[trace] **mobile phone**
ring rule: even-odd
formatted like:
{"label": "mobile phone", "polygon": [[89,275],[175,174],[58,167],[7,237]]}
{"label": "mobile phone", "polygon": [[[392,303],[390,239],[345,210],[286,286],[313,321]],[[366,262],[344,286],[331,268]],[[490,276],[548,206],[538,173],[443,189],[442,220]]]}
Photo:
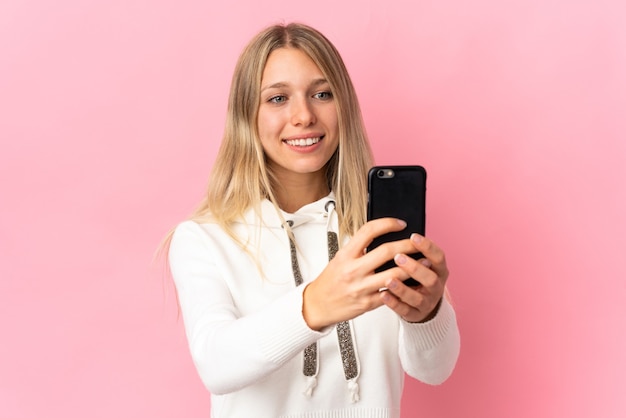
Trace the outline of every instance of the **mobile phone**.
{"label": "mobile phone", "polygon": [[[368,175],[368,194],[367,221],[385,217],[392,217],[404,220],[408,226],[401,231],[388,233],[375,238],[366,251],[370,251],[384,243],[409,238],[412,233],[425,234],[426,208],[425,204],[426,196],[426,171],[422,166],[416,165],[409,166],[376,166],[370,169]],[[379,272],[397,266],[392,258],[375,270]],[[410,278],[403,282],[409,286],[418,286],[419,282]],[[416,259],[423,258],[422,253],[409,254]]]}

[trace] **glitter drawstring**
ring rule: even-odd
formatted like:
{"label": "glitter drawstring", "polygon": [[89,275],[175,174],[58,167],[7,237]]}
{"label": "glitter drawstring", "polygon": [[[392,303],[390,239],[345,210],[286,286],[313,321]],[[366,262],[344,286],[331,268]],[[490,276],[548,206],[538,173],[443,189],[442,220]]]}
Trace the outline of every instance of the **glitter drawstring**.
{"label": "glitter drawstring", "polygon": [[[305,396],[310,397],[317,383],[316,377],[318,373],[318,344],[315,342],[306,347],[303,354],[303,373],[307,378],[308,383],[304,392]],[[294,279],[296,286],[300,286],[303,282],[303,278],[299,266],[297,258],[297,252],[295,243],[291,236],[289,238],[292,268]],[[290,228],[293,224],[293,221],[288,220],[287,223]]]}
{"label": "glitter drawstring", "polygon": [[[336,325],[338,341],[343,367],[345,377],[348,382],[349,398],[352,403],[356,402],[360,399],[359,394],[359,386],[357,382],[360,373],[359,360],[355,349],[356,345],[352,323],[349,321],[342,321]],[[317,385],[317,377],[319,370],[319,358],[318,341],[305,348],[303,355],[303,373],[307,380],[307,384],[305,388],[304,395],[308,397],[312,396],[313,390]],[[303,279],[297,258],[297,252],[295,242],[291,234],[289,237],[292,269],[296,286],[303,284]],[[328,230],[327,234],[328,256],[331,261],[339,249],[338,237],[335,232]],[[325,207],[329,227],[331,219],[331,213],[334,211],[335,205],[334,201],[328,201]],[[286,221],[289,227],[293,226],[293,221]]]}
{"label": "glitter drawstring", "polygon": [[[358,402],[360,398],[359,393],[359,386],[357,382],[360,372],[359,363],[357,355],[353,329],[351,321],[342,321],[336,325],[337,334],[339,347],[341,355],[345,378],[348,382],[348,386],[351,403]],[[328,231],[328,238],[329,260],[333,258],[338,249],[338,240],[336,232]]]}

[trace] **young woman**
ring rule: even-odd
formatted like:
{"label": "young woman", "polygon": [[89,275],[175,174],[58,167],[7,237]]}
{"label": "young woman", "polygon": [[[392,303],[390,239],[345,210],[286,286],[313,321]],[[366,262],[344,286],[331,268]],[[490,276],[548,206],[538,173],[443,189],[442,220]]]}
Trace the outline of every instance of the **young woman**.
{"label": "young woman", "polygon": [[[211,393],[211,416],[232,418],[323,417],[398,417],[405,373],[431,385],[445,381],[454,368],[459,350],[459,335],[454,312],[444,295],[448,271],[443,251],[427,238],[415,234],[409,239],[385,244],[366,254],[365,249],[375,236],[405,228],[401,220],[386,218],[365,223],[367,170],[373,164],[354,88],[338,52],[321,33],[303,24],[273,25],[256,36],[241,54],[232,81],[224,139],[212,171],[206,197],[192,218],[176,227],[169,246],[169,265],[175,282],[192,357],[202,380]],[[398,266],[377,274],[374,269],[393,257]],[[412,276],[423,285],[410,289],[401,282]],[[419,250],[426,256],[419,262],[406,255]]]}

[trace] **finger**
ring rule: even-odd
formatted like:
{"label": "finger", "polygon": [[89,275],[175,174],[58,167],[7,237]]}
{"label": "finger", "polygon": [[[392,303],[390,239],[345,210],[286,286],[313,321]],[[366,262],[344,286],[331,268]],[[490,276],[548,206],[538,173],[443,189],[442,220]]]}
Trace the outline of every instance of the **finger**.
{"label": "finger", "polygon": [[367,271],[371,271],[376,269],[385,263],[394,259],[395,255],[400,253],[404,254],[417,252],[417,251],[409,239],[388,242],[377,247],[364,255],[360,261],[363,267]]}
{"label": "finger", "polygon": [[380,218],[366,223],[357,231],[344,248],[346,252],[353,257],[358,257],[364,254],[364,249],[370,245],[374,238],[386,233],[403,230],[407,225],[404,221],[394,218]]}
{"label": "finger", "polygon": [[433,291],[431,288],[439,285],[443,286],[445,282],[445,278],[440,278],[435,271],[431,269],[432,265],[429,259],[424,258],[416,260],[404,254],[400,253],[393,258],[395,262],[408,276],[413,278],[429,291]]}
{"label": "finger", "polygon": [[387,285],[391,282],[395,280],[396,281],[403,282],[411,277],[411,276],[404,271],[398,267],[393,267],[370,276],[373,284],[372,286],[377,286],[375,290],[379,291],[382,289],[387,289]]}
{"label": "finger", "polygon": [[395,279],[391,279],[386,283],[386,287],[388,291],[400,300],[414,308],[419,308],[423,301],[426,296],[421,288],[413,288],[406,285],[400,280]]}
{"label": "finger", "polygon": [[412,322],[416,322],[420,320],[424,315],[418,309],[413,307],[406,303],[396,296],[388,291],[383,291],[380,295],[381,301],[398,315],[407,321]]}
{"label": "finger", "polygon": [[415,233],[411,235],[411,241],[417,250],[422,253],[431,264],[430,268],[434,271],[441,277],[445,279],[448,277],[449,273],[445,256],[445,254],[442,249],[437,246],[433,241],[421,235]]}
{"label": "finger", "polygon": [[[421,321],[427,316],[434,312],[443,295],[443,292],[425,292],[424,287],[414,288],[409,287],[398,281],[393,281],[389,282],[387,293],[397,299],[396,303],[386,297],[382,298],[384,303],[391,307],[405,319],[411,322]],[[401,304],[407,305],[405,308]]]}
{"label": "finger", "polygon": [[357,271],[362,274],[367,276],[363,283],[367,287],[369,291],[377,291],[382,288],[385,288],[387,284],[390,280],[395,279],[402,281],[409,279],[411,275],[402,269],[394,267],[372,274],[373,271],[388,261],[393,260],[397,254],[404,254],[407,252],[416,252],[414,245],[408,240],[393,241],[383,244],[378,247],[357,260]]}
{"label": "finger", "polygon": [[[443,295],[446,279],[438,276],[437,273],[429,268],[430,262],[428,259],[415,260],[403,254],[398,254],[394,259],[400,269],[419,282],[422,286],[415,288],[408,287],[392,280],[386,284],[389,290],[402,300],[415,307],[419,307],[418,304],[422,304],[420,310],[426,309],[430,310]],[[419,298],[416,294],[422,295],[425,299]]]}

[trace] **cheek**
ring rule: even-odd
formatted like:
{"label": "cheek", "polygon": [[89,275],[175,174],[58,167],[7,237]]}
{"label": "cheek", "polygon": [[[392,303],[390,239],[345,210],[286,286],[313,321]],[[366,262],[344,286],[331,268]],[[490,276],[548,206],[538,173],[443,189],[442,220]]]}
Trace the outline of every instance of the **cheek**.
{"label": "cheek", "polygon": [[338,117],[336,111],[333,110],[332,112],[328,112],[326,119],[327,128],[333,132],[335,136],[337,136],[339,131],[338,128]]}
{"label": "cheek", "polygon": [[277,118],[273,115],[268,114],[268,112],[259,112],[257,122],[259,134],[262,139],[278,135],[278,126],[279,124]]}
{"label": "cheek", "polygon": [[327,129],[332,130],[336,132],[338,131],[338,116],[336,107],[333,103],[320,109],[320,114],[319,112],[320,119],[323,119],[325,126],[326,124]]}
{"label": "cheek", "polygon": [[267,124],[266,117],[264,113],[265,112],[259,111],[257,117],[257,127],[259,134],[263,137],[265,133]]}
{"label": "cheek", "polygon": [[263,149],[266,153],[271,153],[276,144],[276,139],[279,134],[277,131],[275,118],[269,117],[268,113],[260,112],[257,119],[257,125],[259,136],[260,141]]}

